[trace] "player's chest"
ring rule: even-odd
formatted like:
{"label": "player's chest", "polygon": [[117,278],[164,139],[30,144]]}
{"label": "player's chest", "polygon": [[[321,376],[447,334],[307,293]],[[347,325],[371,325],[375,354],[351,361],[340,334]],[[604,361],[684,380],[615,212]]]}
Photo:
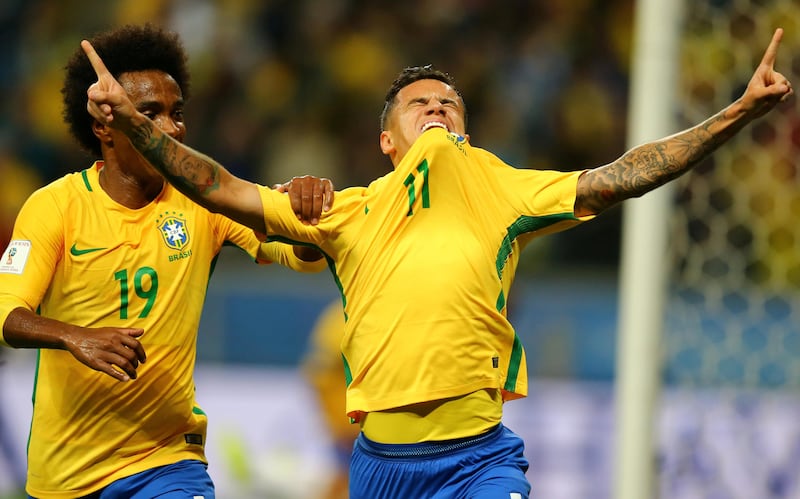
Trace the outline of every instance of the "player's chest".
{"label": "player's chest", "polygon": [[181,274],[186,266],[191,264],[208,266],[219,249],[214,239],[214,232],[205,213],[183,210],[178,207],[166,207],[133,214],[99,214],[75,213],[74,227],[69,227],[65,230],[63,244],[63,266],[71,272],[101,273],[134,272],[149,268],[168,274]]}

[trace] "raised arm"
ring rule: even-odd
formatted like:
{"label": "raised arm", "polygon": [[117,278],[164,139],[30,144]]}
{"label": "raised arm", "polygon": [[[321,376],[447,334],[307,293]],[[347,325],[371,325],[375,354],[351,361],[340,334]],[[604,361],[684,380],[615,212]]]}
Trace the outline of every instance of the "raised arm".
{"label": "raised arm", "polygon": [[727,107],[698,125],[668,137],[635,147],[613,162],[588,171],[579,179],[575,204],[575,214],[579,216],[597,214],[626,199],[640,196],[684,174],[755,119],[765,114],[793,94],[791,83],[781,74],[773,69],[783,30],[777,29],[759,65],[755,71],[743,95]]}
{"label": "raised arm", "polygon": [[180,143],[161,131],[152,121],[134,107],[125,90],[108,70],[90,43],[84,39],[81,44],[99,79],[88,90],[87,110],[99,122],[115,128],[125,133],[137,150],[172,184],[192,200],[214,212],[220,213],[259,232],[265,231],[262,206],[257,185],[233,175],[213,159]]}

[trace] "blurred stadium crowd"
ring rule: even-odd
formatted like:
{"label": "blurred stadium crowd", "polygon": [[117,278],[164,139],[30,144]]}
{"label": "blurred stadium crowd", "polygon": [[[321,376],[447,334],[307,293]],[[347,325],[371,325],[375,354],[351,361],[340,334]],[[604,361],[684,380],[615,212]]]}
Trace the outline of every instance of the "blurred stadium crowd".
{"label": "blurred stadium crowd", "polygon": [[[570,170],[601,164],[618,156],[624,149],[627,85],[633,0],[574,0],[566,3],[537,0],[415,0],[394,3],[359,0],[123,0],[5,1],[0,5],[0,34],[2,38],[0,112],[0,219],[4,241],[21,202],[36,187],[69,172],[86,168],[91,160],[72,143],[61,120],[60,89],[63,65],[80,40],[113,25],[151,21],[180,32],[189,51],[192,87],[186,114],[189,144],[211,155],[240,175],[268,185],[304,173],[332,177],[338,188],[365,184],[391,168],[378,149],[378,118],[388,86],[402,67],[432,63],[453,75],[466,98],[472,143],[490,149],[515,166]],[[612,212],[596,223],[550,242],[563,247],[549,253],[553,259],[585,258],[592,263],[617,263],[618,215]],[[585,256],[584,238],[593,238],[593,254]]]}
{"label": "blurred stadium crowd", "polygon": [[[93,161],[72,142],[61,119],[62,67],[82,39],[116,24],[154,22],[180,32],[189,53],[192,86],[186,112],[188,144],[210,154],[239,175],[267,185],[306,173],[333,178],[338,188],[366,184],[392,167],[378,148],[378,118],[388,86],[402,67],[432,63],[454,76],[467,102],[471,141],[519,167],[571,170],[599,165],[618,157],[625,149],[628,83],[634,0],[407,0],[403,2],[342,0],[3,0],[0,6],[0,246],[4,247],[20,205],[34,189],[67,173],[87,168]],[[796,151],[800,138],[796,106],[762,124],[694,173],[691,183],[679,184],[678,205],[698,204],[696,212],[676,217],[673,245],[700,241],[703,251],[719,242],[721,257],[699,253],[697,279],[684,286],[729,284],[738,291],[750,283],[712,273],[714,260],[729,261],[733,252],[763,239],[773,246],[755,253],[791,260],[772,273],[787,279],[795,291],[800,278],[782,268],[797,269],[796,218],[798,211]],[[660,469],[663,493],[672,497],[795,497],[800,428],[796,423],[796,403],[724,405],[667,399],[661,439]],[[780,70],[796,82],[800,67],[797,55],[800,3],[796,0],[688,0],[681,62],[683,102],[675,114],[694,124],[738,97],[761,53],[761,44],[777,25],[787,29]],[[534,373],[578,379],[612,379],[616,297],[613,285],[597,288],[559,279],[564,288],[538,279],[535,294],[524,288],[516,321]],[[542,398],[540,386],[527,402],[538,410],[523,412],[531,419],[529,445],[538,490],[547,497],[608,498],[610,434],[609,425],[611,399],[605,392]],[[618,207],[589,224],[544,239],[526,252],[519,273],[589,264],[608,270],[611,282],[619,259],[620,211]],[[750,345],[731,333],[731,348],[720,348],[719,335],[698,335],[694,326],[684,330],[715,358],[697,365],[712,365],[729,350],[743,357]],[[796,315],[786,314],[791,320],[788,349],[794,368],[798,348]],[[696,345],[678,337],[671,350],[680,353]],[[533,431],[563,422],[564,432]],[[771,365],[770,349],[764,347],[758,362]],[[706,237],[705,219],[721,237]],[[583,484],[581,491],[564,491],[565,484]],[[771,142],[788,134],[783,150]],[[714,168],[735,158],[732,168]],[[734,206],[734,216],[716,216]],[[729,275],[747,275],[734,266]],[[576,423],[564,415],[587,418]],[[232,300],[239,307],[251,302]]]}

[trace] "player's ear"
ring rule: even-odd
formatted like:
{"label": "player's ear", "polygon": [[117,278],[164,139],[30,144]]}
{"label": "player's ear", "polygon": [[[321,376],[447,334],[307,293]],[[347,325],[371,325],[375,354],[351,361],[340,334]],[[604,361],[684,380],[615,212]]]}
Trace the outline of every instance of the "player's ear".
{"label": "player's ear", "polygon": [[381,151],[386,155],[391,155],[396,149],[390,132],[383,130],[380,135],[380,143]]}
{"label": "player's ear", "polygon": [[110,127],[102,124],[98,121],[94,120],[92,124],[92,130],[95,136],[99,139],[102,144],[110,145],[113,141],[110,131],[111,131]]}

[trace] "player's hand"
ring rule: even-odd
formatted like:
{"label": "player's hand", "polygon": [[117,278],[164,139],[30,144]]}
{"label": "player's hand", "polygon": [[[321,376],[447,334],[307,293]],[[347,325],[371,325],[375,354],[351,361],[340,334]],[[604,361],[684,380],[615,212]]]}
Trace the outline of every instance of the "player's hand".
{"label": "player's hand", "polygon": [[80,362],[93,369],[104,373],[120,381],[128,381],[136,378],[138,365],[146,361],[146,356],[143,346],[137,339],[143,334],[143,329],[103,327],[104,328],[77,328],[73,334],[69,334],[64,338],[66,349]]}
{"label": "player's hand", "polygon": [[290,181],[283,184],[276,184],[273,188],[283,193],[288,193],[292,208],[300,221],[307,225],[316,225],[322,212],[330,210],[334,196],[334,186],[330,179],[307,175],[293,177]]}
{"label": "player's hand", "polygon": [[137,110],[124,89],[109,71],[89,41],[83,39],[81,46],[96,73],[98,80],[90,86],[87,92],[87,109],[90,115],[102,124],[118,128],[122,128],[128,124],[131,118],[137,114]]}
{"label": "player's hand", "polygon": [[778,50],[783,34],[783,29],[777,28],[769,45],[760,63],[748,84],[742,99],[745,109],[755,117],[763,116],[780,102],[786,101],[793,93],[791,82],[782,74],[774,70],[774,66]]}

